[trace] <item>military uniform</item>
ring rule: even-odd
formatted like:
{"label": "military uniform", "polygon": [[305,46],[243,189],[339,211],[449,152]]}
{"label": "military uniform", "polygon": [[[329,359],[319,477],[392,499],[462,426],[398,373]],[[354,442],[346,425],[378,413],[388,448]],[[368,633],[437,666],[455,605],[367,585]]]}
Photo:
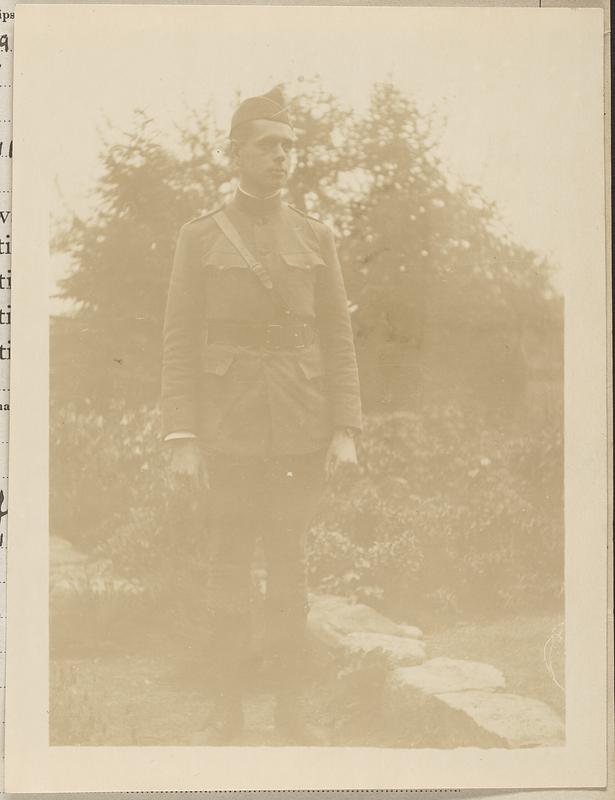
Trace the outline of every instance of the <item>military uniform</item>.
{"label": "military uniform", "polygon": [[[239,191],[226,211],[248,248],[261,260],[275,283],[278,294],[266,292],[244,260],[209,215],[185,225],[180,233],[171,279],[165,322],[163,372],[163,433],[187,430],[197,432],[207,450],[257,456],[307,453],[328,446],[333,428],[362,426],[355,355],[345,292],[332,233],[325,225],[285,205],[278,196],[263,201]],[[250,345],[251,331],[246,327],[245,346],[213,341],[208,326],[219,322],[253,326],[260,337],[263,325],[304,326],[300,346],[284,346],[275,327],[269,331],[270,344]]]}
{"label": "military uniform", "polygon": [[164,328],[162,399],[163,436],[196,435],[205,452],[211,487],[205,502],[211,557],[206,583],[208,603],[214,617],[215,640],[213,650],[221,679],[220,692],[240,686],[249,630],[250,569],[255,539],[262,538],[267,562],[267,611],[270,648],[287,680],[291,679],[300,661],[306,614],[306,594],[303,561],[303,539],[323,482],[325,453],[336,427],[361,428],[361,413],[356,361],[346,295],[333,237],[327,226],[282,202],[280,194],[262,200],[239,190],[224,212],[244,244],[264,268],[275,289],[266,287],[210,214],[185,224],[180,232],[171,276]]}

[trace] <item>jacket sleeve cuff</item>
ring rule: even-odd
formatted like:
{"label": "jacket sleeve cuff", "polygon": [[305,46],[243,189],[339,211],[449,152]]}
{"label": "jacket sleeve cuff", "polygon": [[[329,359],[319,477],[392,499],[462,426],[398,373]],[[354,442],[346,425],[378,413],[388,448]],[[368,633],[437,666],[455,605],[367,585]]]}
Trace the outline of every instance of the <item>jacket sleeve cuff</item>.
{"label": "jacket sleeve cuff", "polygon": [[196,404],[187,403],[185,399],[168,399],[163,402],[162,407],[162,436],[165,441],[168,437],[177,438],[177,434],[197,436],[194,432],[198,430]]}

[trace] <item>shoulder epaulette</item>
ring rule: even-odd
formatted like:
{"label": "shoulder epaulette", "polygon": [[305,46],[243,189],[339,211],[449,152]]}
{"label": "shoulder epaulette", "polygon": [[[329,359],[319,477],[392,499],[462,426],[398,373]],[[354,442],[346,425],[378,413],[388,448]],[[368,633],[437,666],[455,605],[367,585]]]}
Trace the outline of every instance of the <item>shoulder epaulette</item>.
{"label": "shoulder epaulette", "polygon": [[187,224],[190,225],[208,218],[211,217],[218,212],[224,209],[227,206],[223,205],[209,212],[203,214],[188,221]]}
{"label": "shoulder epaulette", "polygon": [[288,208],[289,208],[304,217],[308,219],[323,225],[325,224],[319,219],[309,214],[293,205],[288,204]]}

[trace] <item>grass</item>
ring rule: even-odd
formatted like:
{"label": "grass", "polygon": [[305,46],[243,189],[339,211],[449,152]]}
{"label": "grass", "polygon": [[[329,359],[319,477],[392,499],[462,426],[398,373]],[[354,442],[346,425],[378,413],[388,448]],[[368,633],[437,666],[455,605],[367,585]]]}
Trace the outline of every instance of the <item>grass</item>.
{"label": "grass", "polygon": [[[203,664],[207,653],[195,653],[203,630],[176,630],[173,638],[167,625],[160,626],[156,637],[148,626],[134,628],[147,632],[140,642],[134,635],[130,643],[126,636],[126,615],[113,605],[105,615],[103,606],[95,606],[98,625],[86,635],[85,617],[66,619],[67,607],[58,604],[53,617],[50,686],[50,742],[54,745],[196,745],[205,730],[211,702]],[[459,623],[426,635],[428,656],[474,660],[493,664],[505,674],[507,691],[543,700],[563,716],[564,696],[547,669],[544,658],[545,644],[562,619],[556,615],[527,615],[480,622]],[[339,663],[325,659],[316,664],[306,685],[307,705],[322,745],[421,747],[420,731],[411,732],[412,739],[402,741],[387,730],[378,701],[384,673],[378,664],[357,674],[341,669]],[[261,685],[256,677],[247,702],[248,733],[244,744],[276,745],[273,728],[271,686]],[[552,672],[563,685],[563,648],[553,649]],[[113,642],[114,625],[120,638]]]}
{"label": "grass", "polygon": [[547,651],[551,650],[551,667],[555,679],[564,687],[564,644],[556,636],[561,633],[562,615],[517,616],[481,623],[461,623],[433,634],[427,638],[429,657],[443,656],[456,659],[464,659],[489,663],[501,670],[506,680],[506,691],[538,699],[548,704],[563,717],[565,701],[564,693],[554,680],[545,661],[545,646],[553,635],[552,646],[547,645]]}

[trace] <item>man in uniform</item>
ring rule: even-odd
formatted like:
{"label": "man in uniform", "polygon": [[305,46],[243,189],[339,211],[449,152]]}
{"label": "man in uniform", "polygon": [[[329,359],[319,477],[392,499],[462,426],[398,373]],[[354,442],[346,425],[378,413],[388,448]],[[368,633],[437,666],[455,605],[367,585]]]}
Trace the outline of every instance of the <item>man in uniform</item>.
{"label": "man in uniform", "polygon": [[267,564],[266,613],[268,653],[275,667],[276,725],[285,742],[301,742],[307,735],[300,711],[301,667],[304,661],[307,602],[304,569],[304,538],[325,477],[343,464],[356,464],[354,434],[362,425],[356,360],[343,280],[332,233],[325,225],[283,202],[281,192],[288,175],[294,133],[281,91],[277,88],[266,94],[243,101],[233,116],[230,134],[232,154],[240,180],[235,196],[224,209],[189,222],[180,230],[170,283],[165,319],[162,390],[163,434],[171,449],[170,468],[173,480],[187,482],[204,495],[210,567],[204,583],[212,624],[209,659],[217,698],[211,740],[226,744],[238,740],[243,727],[242,696],[245,683],[250,630],[250,572],[255,540],[262,539]]}

